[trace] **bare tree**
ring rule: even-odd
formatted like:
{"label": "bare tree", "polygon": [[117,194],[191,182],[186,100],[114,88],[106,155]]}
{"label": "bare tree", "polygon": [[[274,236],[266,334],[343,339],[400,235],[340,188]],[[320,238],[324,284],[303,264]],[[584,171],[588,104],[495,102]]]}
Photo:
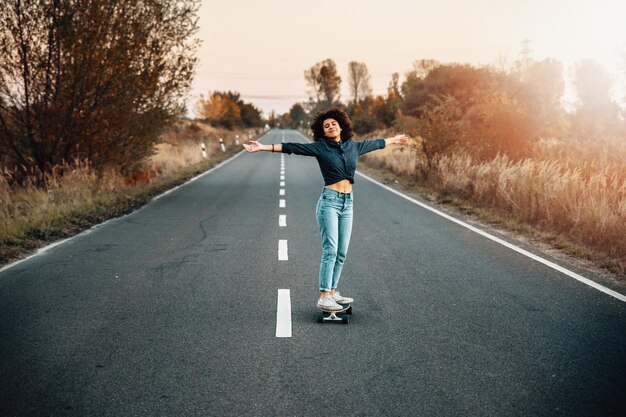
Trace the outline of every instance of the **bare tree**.
{"label": "bare tree", "polygon": [[183,100],[190,86],[196,61],[195,52],[199,41],[190,38],[197,30],[198,0],[146,0],[139,2],[128,0],[5,0],[0,5],[0,146],[3,164],[21,167],[25,171],[36,170],[41,177],[56,165],[74,159],[89,159],[94,166],[112,165],[128,170],[150,153],[156,137],[169,117],[182,113],[184,109]]}
{"label": "bare tree", "polygon": [[371,79],[366,64],[354,61],[348,63],[348,79],[351,96],[354,103],[372,94]]}
{"label": "bare tree", "polygon": [[308,91],[310,101],[317,103],[320,102],[321,94],[319,83],[319,73],[323,62],[318,62],[313,66],[309,69],[304,71],[304,76],[306,81],[310,88],[309,93]]}
{"label": "bare tree", "polygon": [[392,74],[392,78],[388,86],[388,97],[399,98],[400,98],[400,94],[399,73],[395,72],[393,73]]}
{"label": "bare tree", "polygon": [[425,78],[431,70],[435,68],[441,64],[437,61],[432,59],[422,59],[414,61],[413,66],[413,71],[418,78]]}
{"label": "bare tree", "polygon": [[327,59],[317,63],[308,70],[305,70],[305,78],[311,89],[309,93],[310,99],[316,103],[324,101],[326,105],[331,105],[335,103],[339,100],[341,79],[338,74],[335,62],[331,59]]}

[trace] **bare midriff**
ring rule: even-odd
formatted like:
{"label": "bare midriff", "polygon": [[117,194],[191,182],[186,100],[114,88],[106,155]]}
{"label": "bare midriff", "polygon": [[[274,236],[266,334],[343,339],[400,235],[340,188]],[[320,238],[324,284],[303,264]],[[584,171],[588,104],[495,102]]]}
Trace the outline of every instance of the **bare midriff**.
{"label": "bare midriff", "polygon": [[347,179],[345,179],[338,182],[337,182],[326,186],[324,187],[338,192],[344,193],[348,193],[352,192],[352,183]]}

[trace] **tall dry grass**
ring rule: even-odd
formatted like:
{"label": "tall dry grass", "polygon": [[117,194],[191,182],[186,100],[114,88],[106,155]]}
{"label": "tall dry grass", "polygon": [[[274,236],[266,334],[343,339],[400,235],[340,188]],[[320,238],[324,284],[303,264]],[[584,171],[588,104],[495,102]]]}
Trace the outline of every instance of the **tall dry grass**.
{"label": "tall dry grass", "polygon": [[475,206],[493,209],[508,217],[554,235],[565,238],[576,246],[585,248],[588,255],[596,254],[596,259],[606,267],[623,274],[626,270],[626,143],[616,138],[599,142],[547,141],[537,145],[534,158],[515,162],[502,155],[488,161],[476,161],[470,155],[462,153],[441,156],[427,164],[418,144],[408,149],[390,148],[367,156],[368,163],[403,176],[414,178],[420,183],[447,195],[451,195],[468,202]]}
{"label": "tall dry grass", "polygon": [[183,167],[202,162],[201,143],[205,144],[207,159],[222,153],[220,138],[224,143],[226,148],[236,148],[241,149],[241,144],[256,137],[261,130],[249,129],[234,132],[221,128],[216,128],[203,123],[179,120],[163,133],[160,142],[155,148],[155,154],[149,159],[148,168],[154,170],[160,175],[171,173]]}
{"label": "tall dry grass", "polygon": [[[257,132],[250,130],[235,132],[220,130],[198,123],[180,121],[164,134],[153,155],[147,160],[142,169],[130,176],[122,176],[118,170],[110,169],[100,173],[92,168],[88,161],[74,161],[58,167],[46,176],[46,188],[39,187],[33,182],[18,186],[12,185],[10,170],[4,169],[0,174],[0,263],[5,262],[27,249],[35,248],[39,242],[68,235],[89,225],[128,210],[146,201],[151,195],[180,181],[198,171],[208,168],[215,161],[241,150],[241,146],[236,144],[236,135],[240,135],[239,142],[256,136]],[[221,150],[219,138],[223,138],[227,151],[225,155]],[[203,158],[200,145],[205,142],[207,158]]]}
{"label": "tall dry grass", "polygon": [[31,182],[19,187],[9,185],[8,175],[0,175],[0,242],[10,242],[15,239],[19,239],[25,233],[29,233],[35,237],[45,238],[48,231],[55,228],[59,219],[68,218],[88,207],[93,207],[106,195],[121,189],[125,188],[125,179],[114,171],[109,171],[99,175],[86,161],[75,161],[62,167],[65,174],[60,175],[61,168],[56,170],[46,176],[47,185],[44,189]]}

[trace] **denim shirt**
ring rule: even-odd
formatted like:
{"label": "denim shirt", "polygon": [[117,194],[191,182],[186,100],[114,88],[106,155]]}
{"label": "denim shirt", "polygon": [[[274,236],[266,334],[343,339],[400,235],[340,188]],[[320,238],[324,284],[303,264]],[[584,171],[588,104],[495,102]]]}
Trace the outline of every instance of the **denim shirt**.
{"label": "denim shirt", "polygon": [[372,151],[384,148],[386,144],[385,139],[373,139],[362,141],[354,141],[350,139],[340,141],[339,143],[326,138],[322,138],[312,143],[298,143],[288,142],[282,144],[282,153],[293,154],[316,157],[321,170],[325,185],[330,185],[345,179],[349,179],[350,183],[354,183],[354,176],[356,169],[358,156]]}

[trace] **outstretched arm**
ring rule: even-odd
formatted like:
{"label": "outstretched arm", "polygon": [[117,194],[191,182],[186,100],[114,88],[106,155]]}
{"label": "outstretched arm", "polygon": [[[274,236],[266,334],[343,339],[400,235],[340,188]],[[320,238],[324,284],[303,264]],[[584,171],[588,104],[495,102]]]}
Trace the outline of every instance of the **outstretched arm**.
{"label": "outstretched arm", "polygon": [[320,152],[316,143],[300,143],[288,142],[275,144],[263,145],[256,141],[250,141],[249,144],[243,144],[244,148],[249,152],[267,151],[279,153],[293,154],[307,156],[315,156]]}
{"label": "outstretched arm", "polygon": [[243,147],[249,152],[267,151],[274,152],[282,152],[282,144],[274,144],[264,145],[256,141],[250,141],[249,144],[243,144]]}
{"label": "outstretched arm", "polygon": [[409,138],[404,134],[400,134],[402,135],[397,135],[393,137],[385,139],[386,145],[395,144],[402,145],[406,144]]}
{"label": "outstretched arm", "polygon": [[407,143],[408,139],[406,135],[402,134],[389,138],[385,139],[381,138],[377,139],[370,139],[363,141],[356,142],[359,150],[359,155],[361,155],[373,151],[384,148],[388,145],[393,144],[403,145]]}

